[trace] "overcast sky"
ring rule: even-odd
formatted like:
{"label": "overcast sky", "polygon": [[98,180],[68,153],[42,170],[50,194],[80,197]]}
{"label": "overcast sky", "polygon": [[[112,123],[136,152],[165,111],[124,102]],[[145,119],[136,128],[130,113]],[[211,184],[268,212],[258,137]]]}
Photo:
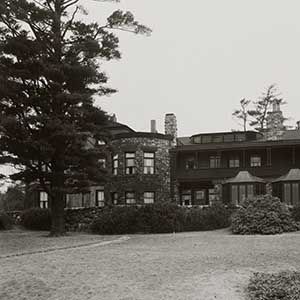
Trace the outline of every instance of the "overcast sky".
{"label": "overcast sky", "polygon": [[288,103],[283,109],[286,115],[291,118],[290,124],[294,124],[300,117],[299,109],[300,91],[300,20],[299,16],[300,6],[299,0],[284,1],[280,0],[217,0],[190,0],[186,1],[172,0],[123,0],[120,4],[102,3],[91,0],[84,0],[83,4],[89,11],[89,19],[101,22],[115,9],[131,10],[137,19],[153,29],[152,37],[138,36],[126,33],[120,33],[120,45],[123,55],[122,60],[105,65],[112,86],[118,89],[119,93],[107,98],[101,98],[97,103],[108,112],[117,114],[118,120],[139,131],[149,131],[150,119],[157,119],[159,132],[163,130],[163,118],[165,113],[173,112],[177,115],[179,135],[190,135],[200,132],[210,132],[237,129],[238,125],[231,117],[232,110],[238,106],[239,100],[244,97],[255,100],[271,83],[276,83],[280,92]]}

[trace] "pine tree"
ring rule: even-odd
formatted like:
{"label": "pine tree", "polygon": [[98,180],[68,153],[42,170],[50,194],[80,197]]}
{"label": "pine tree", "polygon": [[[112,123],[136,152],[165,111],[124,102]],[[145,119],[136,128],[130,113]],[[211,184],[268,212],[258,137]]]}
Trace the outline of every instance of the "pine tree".
{"label": "pine tree", "polygon": [[243,130],[245,131],[247,130],[247,126],[249,117],[248,109],[247,109],[249,105],[251,102],[251,100],[247,100],[244,98],[240,100],[240,108],[233,111],[232,116],[238,120],[238,121],[241,120],[242,122]]}
{"label": "pine tree", "polygon": [[107,18],[106,24],[91,23],[87,24],[79,20],[78,14],[85,11],[79,4],[79,0],[2,0],[0,4],[0,133],[1,164],[8,163],[14,165],[19,171],[12,176],[12,180],[21,180],[27,183],[38,182],[48,194],[51,202],[52,226],[51,235],[59,236],[65,233],[64,214],[64,195],[69,187],[87,186],[91,181],[99,181],[105,175],[97,162],[102,152],[96,147],[88,147],[88,141],[97,140],[105,135],[105,126],[109,120],[109,116],[94,104],[94,95],[114,94],[115,90],[107,86],[107,76],[100,66],[100,60],[120,59],[119,41],[113,30],[118,29],[136,33],[149,34],[150,29],[138,23],[130,12],[117,11]]}

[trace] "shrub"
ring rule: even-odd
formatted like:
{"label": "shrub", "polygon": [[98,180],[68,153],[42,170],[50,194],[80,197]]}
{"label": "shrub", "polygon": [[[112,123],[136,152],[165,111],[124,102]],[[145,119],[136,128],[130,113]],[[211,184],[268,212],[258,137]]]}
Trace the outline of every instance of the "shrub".
{"label": "shrub", "polygon": [[255,273],[251,279],[249,284],[247,288],[247,292],[250,300],[270,300],[295,299],[299,299],[300,291],[300,272],[281,272],[276,274],[259,273]]}
{"label": "shrub", "polygon": [[236,211],[232,216],[232,232],[236,234],[275,234],[285,232],[298,231],[300,227],[298,223],[293,219],[288,207],[277,198],[269,195],[262,196],[259,196],[248,199],[243,203],[241,208]]}
{"label": "shrub", "polygon": [[21,218],[21,225],[22,225],[26,228],[32,230],[50,230],[51,226],[51,215],[49,209],[33,208],[26,210],[22,213]]}
{"label": "shrub", "polygon": [[2,212],[0,212],[0,230],[7,230],[12,228],[12,221],[10,217],[6,214]]}
{"label": "shrub", "polygon": [[219,204],[205,209],[197,207],[187,208],[168,203],[169,204],[157,204],[142,206],[141,207],[133,206],[115,207],[104,209],[92,223],[90,228],[93,233],[104,234],[147,233],[166,233],[188,231],[196,231],[217,229],[227,227],[230,225],[230,218],[229,213],[224,206]]}
{"label": "shrub", "polygon": [[300,222],[300,207],[293,207],[291,210],[292,216],[296,222]]}

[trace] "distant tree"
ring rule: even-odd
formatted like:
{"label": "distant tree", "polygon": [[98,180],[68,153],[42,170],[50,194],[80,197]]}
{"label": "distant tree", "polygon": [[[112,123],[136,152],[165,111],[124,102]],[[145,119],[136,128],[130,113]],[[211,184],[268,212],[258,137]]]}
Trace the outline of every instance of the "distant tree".
{"label": "distant tree", "polygon": [[[138,23],[130,12],[115,11],[102,26],[97,23],[86,24],[78,18],[78,13],[85,12],[77,0],[1,0],[0,7],[0,145],[1,164],[13,164],[19,171],[10,177],[14,180],[21,180],[25,182],[37,181],[48,194],[51,201],[52,226],[51,235],[57,236],[65,234],[64,211],[64,195],[69,187],[87,186],[91,181],[99,181],[104,175],[98,160],[102,151],[96,147],[88,147],[88,141],[98,140],[105,135],[104,127],[109,119],[106,113],[94,105],[94,95],[107,95],[117,91],[107,86],[107,76],[101,68],[100,60],[120,59],[121,55],[118,47],[119,41],[113,30],[121,30],[135,33],[150,34],[150,29]],[[115,0],[102,0],[106,2]]]}
{"label": "distant tree", "polygon": [[4,210],[8,211],[23,210],[24,208],[25,195],[25,191],[24,186],[20,184],[16,184],[8,187],[6,193],[4,194],[2,199],[3,205]]}
{"label": "distant tree", "polygon": [[266,90],[258,100],[258,101],[254,102],[255,106],[253,110],[249,110],[248,113],[252,118],[251,122],[250,120],[250,125],[260,132],[264,131],[266,127],[267,115],[274,103],[276,102],[279,104],[285,104],[285,103],[281,97],[280,99],[280,93],[277,93],[277,89],[275,84],[271,84]]}
{"label": "distant tree", "polygon": [[243,130],[245,131],[247,130],[247,126],[249,117],[248,107],[251,102],[251,100],[247,100],[244,98],[240,100],[240,108],[233,111],[232,116],[238,120],[238,121],[242,121]]}

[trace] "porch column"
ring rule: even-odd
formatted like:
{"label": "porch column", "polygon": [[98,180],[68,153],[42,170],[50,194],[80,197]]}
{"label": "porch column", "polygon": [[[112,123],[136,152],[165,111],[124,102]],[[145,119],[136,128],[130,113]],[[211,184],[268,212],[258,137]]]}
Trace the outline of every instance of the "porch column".
{"label": "porch column", "polygon": [[272,153],[271,148],[268,148],[266,149],[267,153],[267,166],[271,166],[272,164]]}
{"label": "porch column", "polygon": [[296,164],[296,149],[294,145],[292,148],[292,165],[295,166]]}

